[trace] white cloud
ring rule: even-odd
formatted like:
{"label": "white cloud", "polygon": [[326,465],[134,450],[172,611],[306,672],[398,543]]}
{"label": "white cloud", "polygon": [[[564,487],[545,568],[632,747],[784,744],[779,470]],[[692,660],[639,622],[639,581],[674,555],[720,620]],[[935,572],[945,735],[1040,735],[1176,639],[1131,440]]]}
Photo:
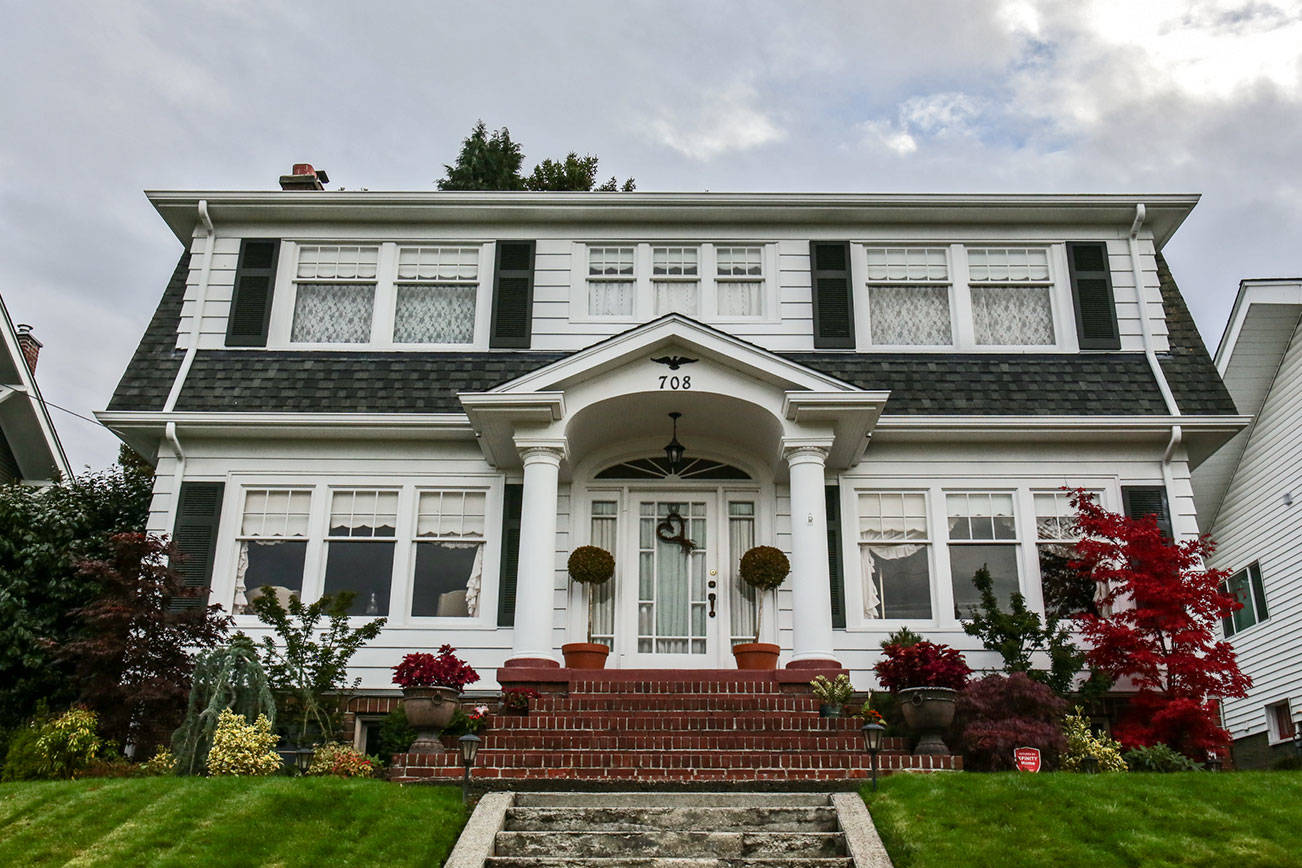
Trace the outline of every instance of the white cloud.
{"label": "white cloud", "polygon": [[942,92],[907,99],[899,105],[896,120],[872,120],[860,123],[858,127],[863,143],[871,148],[883,147],[901,156],[906,156],[918,152],[920,140],[950,139],[975,135],[977,131],[975,123],[981,115],[982,105],[978,99],[961,92]]}
{"label": "white cloud", "polygon": [[769,115],[755,106],[757,92],[751,87],[736,87],[707,94],[689,107],[665,108],[651,124],[651,131],[661,143],[691,159],[706,161],[730,152],[742,151],[783,140],[787,134]]}

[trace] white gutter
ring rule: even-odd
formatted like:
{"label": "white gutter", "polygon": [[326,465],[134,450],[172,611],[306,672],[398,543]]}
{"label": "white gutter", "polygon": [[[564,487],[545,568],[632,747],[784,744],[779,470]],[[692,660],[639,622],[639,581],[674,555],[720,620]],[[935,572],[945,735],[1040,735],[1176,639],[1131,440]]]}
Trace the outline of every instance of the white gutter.
{"label": "white gutter", "polygon": [[169,530],[175,528],[186,460],[185,455],[178,438],[176,424],[172,422],[167,422],[164,431],[165,437],[173,451],[177,462],[172,478],[172,495],[170,499],[166,526]]}
{"label": "white gutter", "polygon": [[207,199],[200,199],[197,204],[198,215],[206,230],[205,252],[196,297],[189,339],[186,352],[163,408],[166,413],[174,409],[192,364],[197,353],[210,278],[211,268],[215,243],[215,228],[208,211]]}

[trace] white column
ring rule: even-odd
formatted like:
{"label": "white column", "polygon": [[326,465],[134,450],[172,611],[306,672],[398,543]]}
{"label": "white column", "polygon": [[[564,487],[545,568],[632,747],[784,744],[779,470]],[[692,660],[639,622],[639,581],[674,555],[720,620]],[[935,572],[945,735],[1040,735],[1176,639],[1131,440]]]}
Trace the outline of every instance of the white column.
{"label": "white column", "polygon": [[794,445],[785,449],[785,456],[789,465],[792,533],[792,558],[793,657],[788,667],[799,668],[838,665],[832,649],[833,639],[825,493],[825,466],[828,450],[822,446]]}
{"label": "white column", "polygon": [[520,449],[524,467],[519,558],[517,574],[514,635],[511,658],[506,665],[559,665],[553,647],[553,622],[558,480],[562,449],[548,446],[531,446]]}

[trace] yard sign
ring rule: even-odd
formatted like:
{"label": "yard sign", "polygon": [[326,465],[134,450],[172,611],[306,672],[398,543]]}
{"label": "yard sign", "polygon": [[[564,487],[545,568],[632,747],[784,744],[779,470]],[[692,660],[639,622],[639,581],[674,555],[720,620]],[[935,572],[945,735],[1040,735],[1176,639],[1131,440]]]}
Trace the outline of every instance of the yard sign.
{"label": "yard sign", "polygon": [[1038,749],[1031,747],[1019,747],[1014,750],[1014,755],[1016,768],[1020,771],[1035,772],[1039,772],[1041,767],[1041,755]]}

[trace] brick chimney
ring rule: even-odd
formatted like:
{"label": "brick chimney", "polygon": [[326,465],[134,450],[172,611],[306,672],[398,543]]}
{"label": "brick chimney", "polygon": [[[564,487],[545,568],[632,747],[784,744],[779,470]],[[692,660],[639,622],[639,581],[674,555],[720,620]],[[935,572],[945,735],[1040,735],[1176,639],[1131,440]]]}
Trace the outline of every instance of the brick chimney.
{"label": "brick chimney", "polygon": [[303,163],[293,164],[291,174],[280,176],[279,181],[282,190],[289,191],[314,190],[324,190],[324,184],[330,182],[326,170],[315,170],[311,164]]}
{"label": "brick chimney", "polygon": [[32,326],[28,324],[17,324],[15,328],[18,343],[29,370],[34,374],[36,369],[40,351],[43,345],[32,333]]}

